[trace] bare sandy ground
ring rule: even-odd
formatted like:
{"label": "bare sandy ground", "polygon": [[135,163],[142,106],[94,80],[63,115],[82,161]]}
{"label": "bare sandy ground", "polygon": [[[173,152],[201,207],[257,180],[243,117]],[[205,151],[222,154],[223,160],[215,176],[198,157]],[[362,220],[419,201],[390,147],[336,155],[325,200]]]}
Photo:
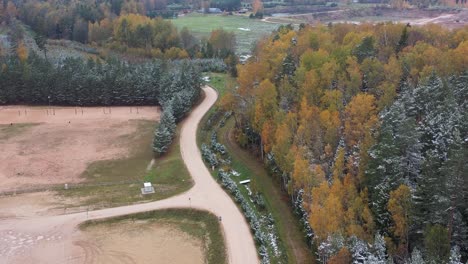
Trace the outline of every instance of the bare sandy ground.
{"label": "bare sandy ground", "polygon": [[13,106],[0,108],[0,171],[0,192],[21,189],[36,188],[41,185],[47,185],[79,182],[84,180],[80,176],[91,162],[101,160],[113,159],[123,157],[128,154],[128,144],[123,136],[136,132],[137,124],[133,119],[141,119],[158,120],[160,111],[155,107],[139,107],[138,112],[136,108],[124,107],[102,108],[52,108]]}
{"label": "bare sandy ground", "polygon": [[380,23],[387,20],[396,23],[410,23],[411,25],[420,26],[428,24],[438,24],[450,29],[460,28],[468,25],[468,9],[465,9],[457,11],[439,12],[432,12],[424,10],[412,9],[399,10],[395,9],[394,10],[390,9],[384,10],[382,16],[378,16],[369,14],[362,16],[364,17],[350,15],[345,9],[339,10],[318,12],[301,14],[292,14],[282,17],[266,17],[261,21],[272,23],[294,23],[292,24],[307,23],[314,24],[320,22],[325,23],[329,22],[338,23],[351,23],[355,24],[368,23]]}
{"label": "bare sandy ground", "polygon": [[404,19],[399,22],[405,23],[409,23],[412,25],[420,25],[433,24],[437,24],[441,25],[450,29],[459,28],[468,25],[468,9],[466,9],[454,14],[443,14],[432,18],[410,19]]}
{"label": "bare sandy ground", "polygon": [[160,115],[157,107],[56,107],[54,106],[50,107],[42,106],[38,107],[24,106],[0,106],[0,124],[21,123],[56,123],[63,124],[75,121],[82,120],[86,122],[92,122],[105,120],[122,121],[126,121],[132,119],[154,119]]}
{"label": "bare sandy ground", "polygon": [[142,204],[132,205],[87,212],[50,216],[34,216],[22,218],[10,218],[0,219],[0,263],[82,263],[81,257],[85,254],[82,248],[73,243],[79,241],[81,233],[76,226],[88,219],[99,219],[152,210],[172,208],[193,208],[210,211],[214,214],[222,217],[222,226],[226,244],[229,263],[254,264],[259,262],[254,242],[249,226],[241,212],[229,196],[215,181],[203,162],[196,141],[196,133],[198,124],[203,116],[217,100],[217,93],[211,88],[205,87],[205,100],[193,110],[183,123],[180,138],[181,153],[185,163],[194,181],[194,187],[185,193],[163,200]]}
{"label": "bare sandy ground", "polygon": [[0,204],[0,219],[17,218],[30,217],[50,214],[51,210],[53,209],[60,203],[67,202],[62,199],[58,200],[61,198],[54,195],[50,192],[36,192],[32,193],[26,193],[21,195],[13,196],[7,196],[1,197]]}
{"label": "bare sandy ground", "polygon": [[162,263],[183,264],[187,263],[196,264],[200,264],[204,263],[204,258],[202,246],[202,242],[198,239],[187,234],[178,229],[176,225],[165,223],[142,221],[134,222],[126,221],[110,224],[100,224],[86,228],[80,237],[74,244],[82,249],[83,255],[74,257],[72,263],[79,263],[94,264],[100,263],[104,264],[131,263]]}

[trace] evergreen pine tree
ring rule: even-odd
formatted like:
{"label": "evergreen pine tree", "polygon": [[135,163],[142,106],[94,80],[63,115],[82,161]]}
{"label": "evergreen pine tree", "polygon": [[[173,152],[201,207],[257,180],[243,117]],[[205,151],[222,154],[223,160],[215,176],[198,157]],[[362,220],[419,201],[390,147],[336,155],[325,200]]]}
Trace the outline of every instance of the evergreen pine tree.
{"label": "evergreen pine tree", "polygon": [[173,115],[172,105],[171,103],[165,107],[161,118],[161,125],[164,125],[168,130],[171,135],[175,135],[174,134],[176,130],[176,121]]}
{"label": "evergreen pine tree", "polygon": [[398,53],[403,50],[403,48],[407,46],[408,38],[408,30],[409,24],[403,28],[402,34],[396,48],[396,52]]}
{"label": "evergreen pine tree", "polygon": [[387,264],[386,249],[384,237],[379,234],[376,234],[373,245],[371,255],[370,253],[365,262],[365,263],[372,264]]}
{"label": "evergreen pine tree", "polygon": [[166,126],[160,123],[158,127],[157,127],[154,135],[153,146],[153,151],[158,154],[161,155],[165,153],[168,149],[172,140],[172,135],[169,130]]}
{"label": "evergreen pine tree", "polygon": [[464,264],[461,261],[461,256],[460,251],[458,247],[459,246],[454,246],[451,250],[448,264]]}
{"label": "evergreen pine tree", "polygon": [[411,256],[411,260],[409,264],[424,264],[427,262],[425,262],[419,249],[418,248],[414,248],[412,253]]}
{"label": "evergreen pine tree", "polygon": [[466,203],[467,198],[466,185],[468,182],[468,148],[464,145],[458,130],[456,130],[454,134],[454,139],[450,146],[447,159],[441,169],[442,173],[447,176],[447,189],[450,205],[448,211],[448,225],[452,244],[458,245],[462,249],[468,249],[468,231],[467,220],[464,213],[468,206]]}

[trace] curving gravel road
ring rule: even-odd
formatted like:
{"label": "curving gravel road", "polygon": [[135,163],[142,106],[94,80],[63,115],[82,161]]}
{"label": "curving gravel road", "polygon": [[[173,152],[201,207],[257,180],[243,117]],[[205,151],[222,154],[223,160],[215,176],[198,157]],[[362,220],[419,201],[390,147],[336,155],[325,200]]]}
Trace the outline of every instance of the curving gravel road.
{"label": "curving gravel road", "polygon": [[[98,219],[159,209],[174,208],[186,208],[190,207],[209,211],[222,218],[222,225],[228,253],[229,263],[250,264],[260,263],[249,227],[241,212],[228,195],[214,180],[202,160],[196,141],[196,134],[198,125],[201,119],[216,101],[217,97],[216,91],[209,87],[204,87],[205,97],[204,101],[193,110],[183,123],[180,138],[180,148],[183,159],[195,183],[190,190],[182,194],[166,199],[149,203],[118,207],[94,211],[65,215],[38,217],[23,219],[6,219],[0,220],[0,263],[83,263],[82,253],[79,247],[73,246],[74,239],[78,234],[77,225],[88,219]],[[24,236],[24,240],[16,239]]]}

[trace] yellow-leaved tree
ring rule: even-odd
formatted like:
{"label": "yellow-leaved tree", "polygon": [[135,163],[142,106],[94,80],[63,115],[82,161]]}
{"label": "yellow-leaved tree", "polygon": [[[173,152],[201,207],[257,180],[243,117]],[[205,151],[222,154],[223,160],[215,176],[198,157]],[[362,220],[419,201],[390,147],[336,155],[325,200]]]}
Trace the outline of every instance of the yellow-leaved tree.
{"label": "yellow-leaved tree", "polygon": [[16,47],[16,51],[18,58],[21,60],[19,61],[25,62],[28,57],[28,50],[22,41],[20,42],[19,43],[17,49]]}
{"label": "yellow-leaved tree", "polygon": [[394,235],[398,240],[398,247],[408,253],[409,229],[410,224],[412,203],[411,198],[411,192],[408,186],[404,185],[400,185],[397,189],[391,192],[387,207],[388,210],[391,214],[394,225],[392,229]]}

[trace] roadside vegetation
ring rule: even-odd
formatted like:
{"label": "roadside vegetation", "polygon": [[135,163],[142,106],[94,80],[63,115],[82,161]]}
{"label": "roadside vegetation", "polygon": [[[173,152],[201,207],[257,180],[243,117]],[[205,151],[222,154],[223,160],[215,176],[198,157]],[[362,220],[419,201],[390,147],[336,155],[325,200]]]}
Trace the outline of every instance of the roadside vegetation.
{"label": "roadside vegetation", "polygon": [[287,193],[281,190],[281,183],[274,181],[263,167],[261,160],[247,150],[240,147],[235,140],[234,135],[234,120],[231,118],[226,124],[225,128],[219,130],[220,136],[220,143],[225,145],[231,155],[233,162],[233,166],[243,175],[247,175],[251,182],[251,188],[263,196],[267,210],[271,213],[276,222],[275,223],[281,240],[285,247],[288,258],[288,263],[315,263],[315,259],[313,253],[307,245],[307,240],[301,224],[299,220],[300,216],[296,215],[288,202]]}
{"label": "roadside vegetation", "polygon": [[167,209],[161,210],[140,213],[110,218],[111,219],[93,220],[87,221],[80,225],[79,229],[84,230],[90,227],[107,225],[113,227],[125,221],[132,221],[141,220],[150,222],[155,221],[162,224],[166,223],[177,227],[177,228],[191,236],[201,240],[203,244],[203,249],[205,257],[205,263],[212,264],[222,264],[227,263],[227,255],[223,236],[220,224],[218,218],[214,215],[206,211],[182,209]]}
{"label": "roadside vegetation", "polygon": [[224,127],[225,123],[229,118],[229,114],[215,112],[210,118],[213,125],[207,132],[210,136],[208,141],[202,142],[201,148],[202,156],[208,167],[212,168],[212,175],[232,197],[234,201],[238,204],[250,226],[257,248],[258,253],[262,263],[286,263],[288,260],[283,243],[280,239],[273,215],[269,211],[265,204],[263,195],[258,193],[255,189],[251,189],[251,185],[244,185],[239,182],[246,180],[250,180],[251,176],[242,164],[232,158],[229,151],[224,145],[219,142],[218,135],[221,132],[219,128]]}
{"label": "roadside vegetation", "polygon": [[[217,135],[217,140],[220,145],[225,146],[226,152],[229,157],[229,165],[222,164],[223,155],[217,154],[216,159],[220,160],[220,164],[217,166],[223,170],[231,169],[239,174],[237,177],[230,174],[230,178],[234,181],[241,194],[250,199],[255,200],[250,205],[260,216],[264,214],[270,214],[274,222],[274,227],[277,231],[280,250],[284,250],[284,256],[280,258],[269,257],[270,263],[313,263],[314,259],[311,252],[308,247],[297,216],[294,215],[278,185],[273,182],[262,165],[255,156],[239,147],[236,142],[231,139],[230,136],[234,126],[234,117],[225,118],[222,110],[219,106],[219,101],[216,106],[202,119],[198,133],[197,139],[199,146],[212,144],[212,134],[214,131]],[[235,81],[231,77],[225,74],[216,74],[211,76],[211,80],[208,84],[216,89],[220,94],[220,98],[230,89],[234,89]],[[244,180],[251,180],[248,189],[237,182]],[[220,171],[216,170],[211,173],[215,179],[219,179],[218,175]],[[205,158],[209,167],[213,165]],[[234,195],[234,200],[238,201],[236,197]]]}

